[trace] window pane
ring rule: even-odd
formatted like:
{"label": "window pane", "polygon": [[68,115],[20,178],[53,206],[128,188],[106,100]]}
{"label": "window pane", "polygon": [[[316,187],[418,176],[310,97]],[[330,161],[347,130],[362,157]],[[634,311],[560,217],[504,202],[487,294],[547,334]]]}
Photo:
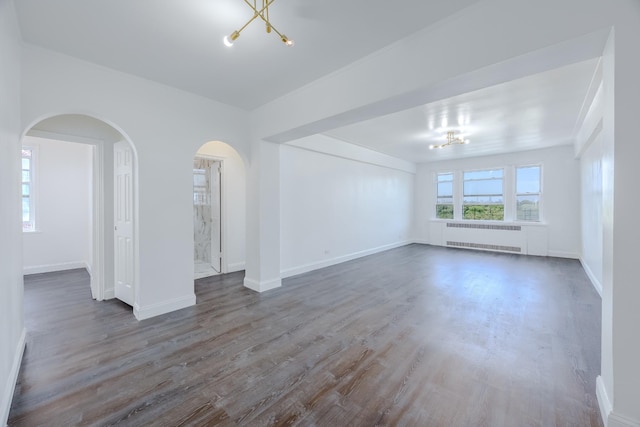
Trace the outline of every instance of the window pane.
{"label": "window pane", "polygon": [[466,204],[503,204],[503,199],[502,195],[497,195],[493,196],[487,195],[481,195],[477,196],[464,196],[463,203]]}
{"label": "window pane", "polygon": [[25,196],[29,196],[30,194],[30,185],[28,184],[22,184],[22,195]]}
{"label": "window pane", "polygon": [[30,202],[29,197],[23,197],[22,200],[22,217],[23,221],[30,221]]}
{"label": "window pane", "polygon": [[504,220],[504,205],[463,205],[463,218],[470,220]]}
{"label": "window pane", "polygon": [[504,220],[503,181],[503,169],[492,170],[464,172],[463,193],[463,219],[474,220]]}
{"label": "window pane", "polygon": [[540,193],[540,166],[533,166],[531,167],[520,167],[516,169],[516,193],[520,194],[533,193]]}
{"label": "window pane", "polygon": [[539,195],[518,195],[517,198],[517,219],[527,221],[539,221]]}
{"label": "window pane", "polygon": [[453,205],[451,204],[437,204],[436,207],[436,216],[437,218],[446,219],[453,219]]}
{"label": "window pane", "polygon": [[451,173],[445,173],[441,174],[438,174],[437,177],[438,182],[451,181],[453,181],[453,174]]}
{"label": "window pane", "polygon": [[22,173],[22,182],[29,182],[30,180],[30,171],[26,170],[23,170]]}
{"label": "window pane", "polygon": [[503,175],[503,169],[495,169],[497,170],[492,170],[474,171],[464,172],[464,180],[482,179],[486,179],[497,178],[502,179]]}
{"label": "window pane", "polygon": [[24,158],[23,156],[22,161],[22,169],[27,170],[31,169],[30,168],[30,164],[31,160],[28,158]]}
{"label": "window pane", "polygon": [[439,182],[437,186],[437,191],[438,197],[448,196],[451,197],[453,196],[453,182]]}
{"label": "window pane", "polygon": [[503,187],[503,183],[502,179],[487,179],[489,180],[467,181],[464,182],[464,193],[465,197],[468,195],[502,195]]}

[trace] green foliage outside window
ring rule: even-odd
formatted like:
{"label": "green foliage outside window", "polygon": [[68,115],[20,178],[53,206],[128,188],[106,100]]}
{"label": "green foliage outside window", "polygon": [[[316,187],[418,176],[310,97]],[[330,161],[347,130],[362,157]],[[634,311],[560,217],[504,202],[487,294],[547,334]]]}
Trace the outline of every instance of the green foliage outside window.
{"label": "green foliage outside window", "polygon": [[436,207],[436,217],[442,219],[454,219],[453,205],[449,204],[437,204]]}
{"label": "green foliage outside window", "polygon": [[463,205],[463,218],[469,220],[504,220],[504,205],[494,205]]}

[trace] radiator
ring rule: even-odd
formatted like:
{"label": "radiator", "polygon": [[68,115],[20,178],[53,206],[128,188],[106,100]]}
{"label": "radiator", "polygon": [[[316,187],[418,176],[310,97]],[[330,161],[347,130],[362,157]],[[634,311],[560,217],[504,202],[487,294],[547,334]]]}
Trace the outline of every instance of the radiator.
{"label": "radiator", "polygon": [[443,233],[442,240],[446,246],[516,253],[522,253],[527,251],[522,249],[526,247],[526,234],[519,225],[485,224],[463,223],[448,222],[442,231]]}

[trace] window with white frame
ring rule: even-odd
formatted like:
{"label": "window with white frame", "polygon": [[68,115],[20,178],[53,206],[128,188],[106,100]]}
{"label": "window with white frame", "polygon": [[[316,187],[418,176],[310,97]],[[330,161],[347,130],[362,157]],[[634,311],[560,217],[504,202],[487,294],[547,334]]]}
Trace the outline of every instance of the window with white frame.
{"label": "window with white frame", "polygon": [[21,175],[22,214],[23,232],[29,232],[36,230],[35,216],[34,181],[34,167],[36,150],[32,147],[23,146],[21,162],[22,166]]}
{"label": "window with white frame", "polygon": [[540,221],[541,176],[541,166],[523,166],[516,168],[516,219],[520,221]]}
{"label": "window with white frame", "polygon": [[503,185],[504,173],[503,169],[493,169],[489,170],[469,171],[463,172],[463,219],[470,220],[504,220],[504,208]]}
{"label": "window with white frame", "polygon": [[454,177],[454,173],[437,173],[437,192],[436,213],[436,217],[442,219],[454,219],[454,213],[453,188]]}

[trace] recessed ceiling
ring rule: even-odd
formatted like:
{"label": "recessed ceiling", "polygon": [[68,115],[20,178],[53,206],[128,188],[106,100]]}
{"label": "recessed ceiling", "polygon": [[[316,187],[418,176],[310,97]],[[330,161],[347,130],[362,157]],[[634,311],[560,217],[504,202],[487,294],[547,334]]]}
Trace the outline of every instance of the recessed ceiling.
{"label": "recessed ceiling", "polygon": [[266,34],[264,26],[257,20],[248,26],[231,49],[222,44],[223,37],[238,29],[251,17],[253,12],[242,0],[176,0],[170,1],[148,0],[21,0],[15,2],[24,41],[121,71],[162,83],[245,109],[253,109],[405,37],[474,3],[479,0],[398,0],[394,1],[360,0],[278,0],[270,7],[270,19],[278,30],[296,41],[293,48],[285,47],[274,34]]}
{"label": "recessed ceiling", "polygon": [[[575,127],[598,62],[596,58],[457,96],[329,131],[325,135],[409,161],[419,163],[455,158],[470,157],[536,149],[571,144],[575,133]],[[467,145],[454,145],[439,149],[430,150],[428,145],[446,142],[446,130],[452,130],[472,142]]]}

